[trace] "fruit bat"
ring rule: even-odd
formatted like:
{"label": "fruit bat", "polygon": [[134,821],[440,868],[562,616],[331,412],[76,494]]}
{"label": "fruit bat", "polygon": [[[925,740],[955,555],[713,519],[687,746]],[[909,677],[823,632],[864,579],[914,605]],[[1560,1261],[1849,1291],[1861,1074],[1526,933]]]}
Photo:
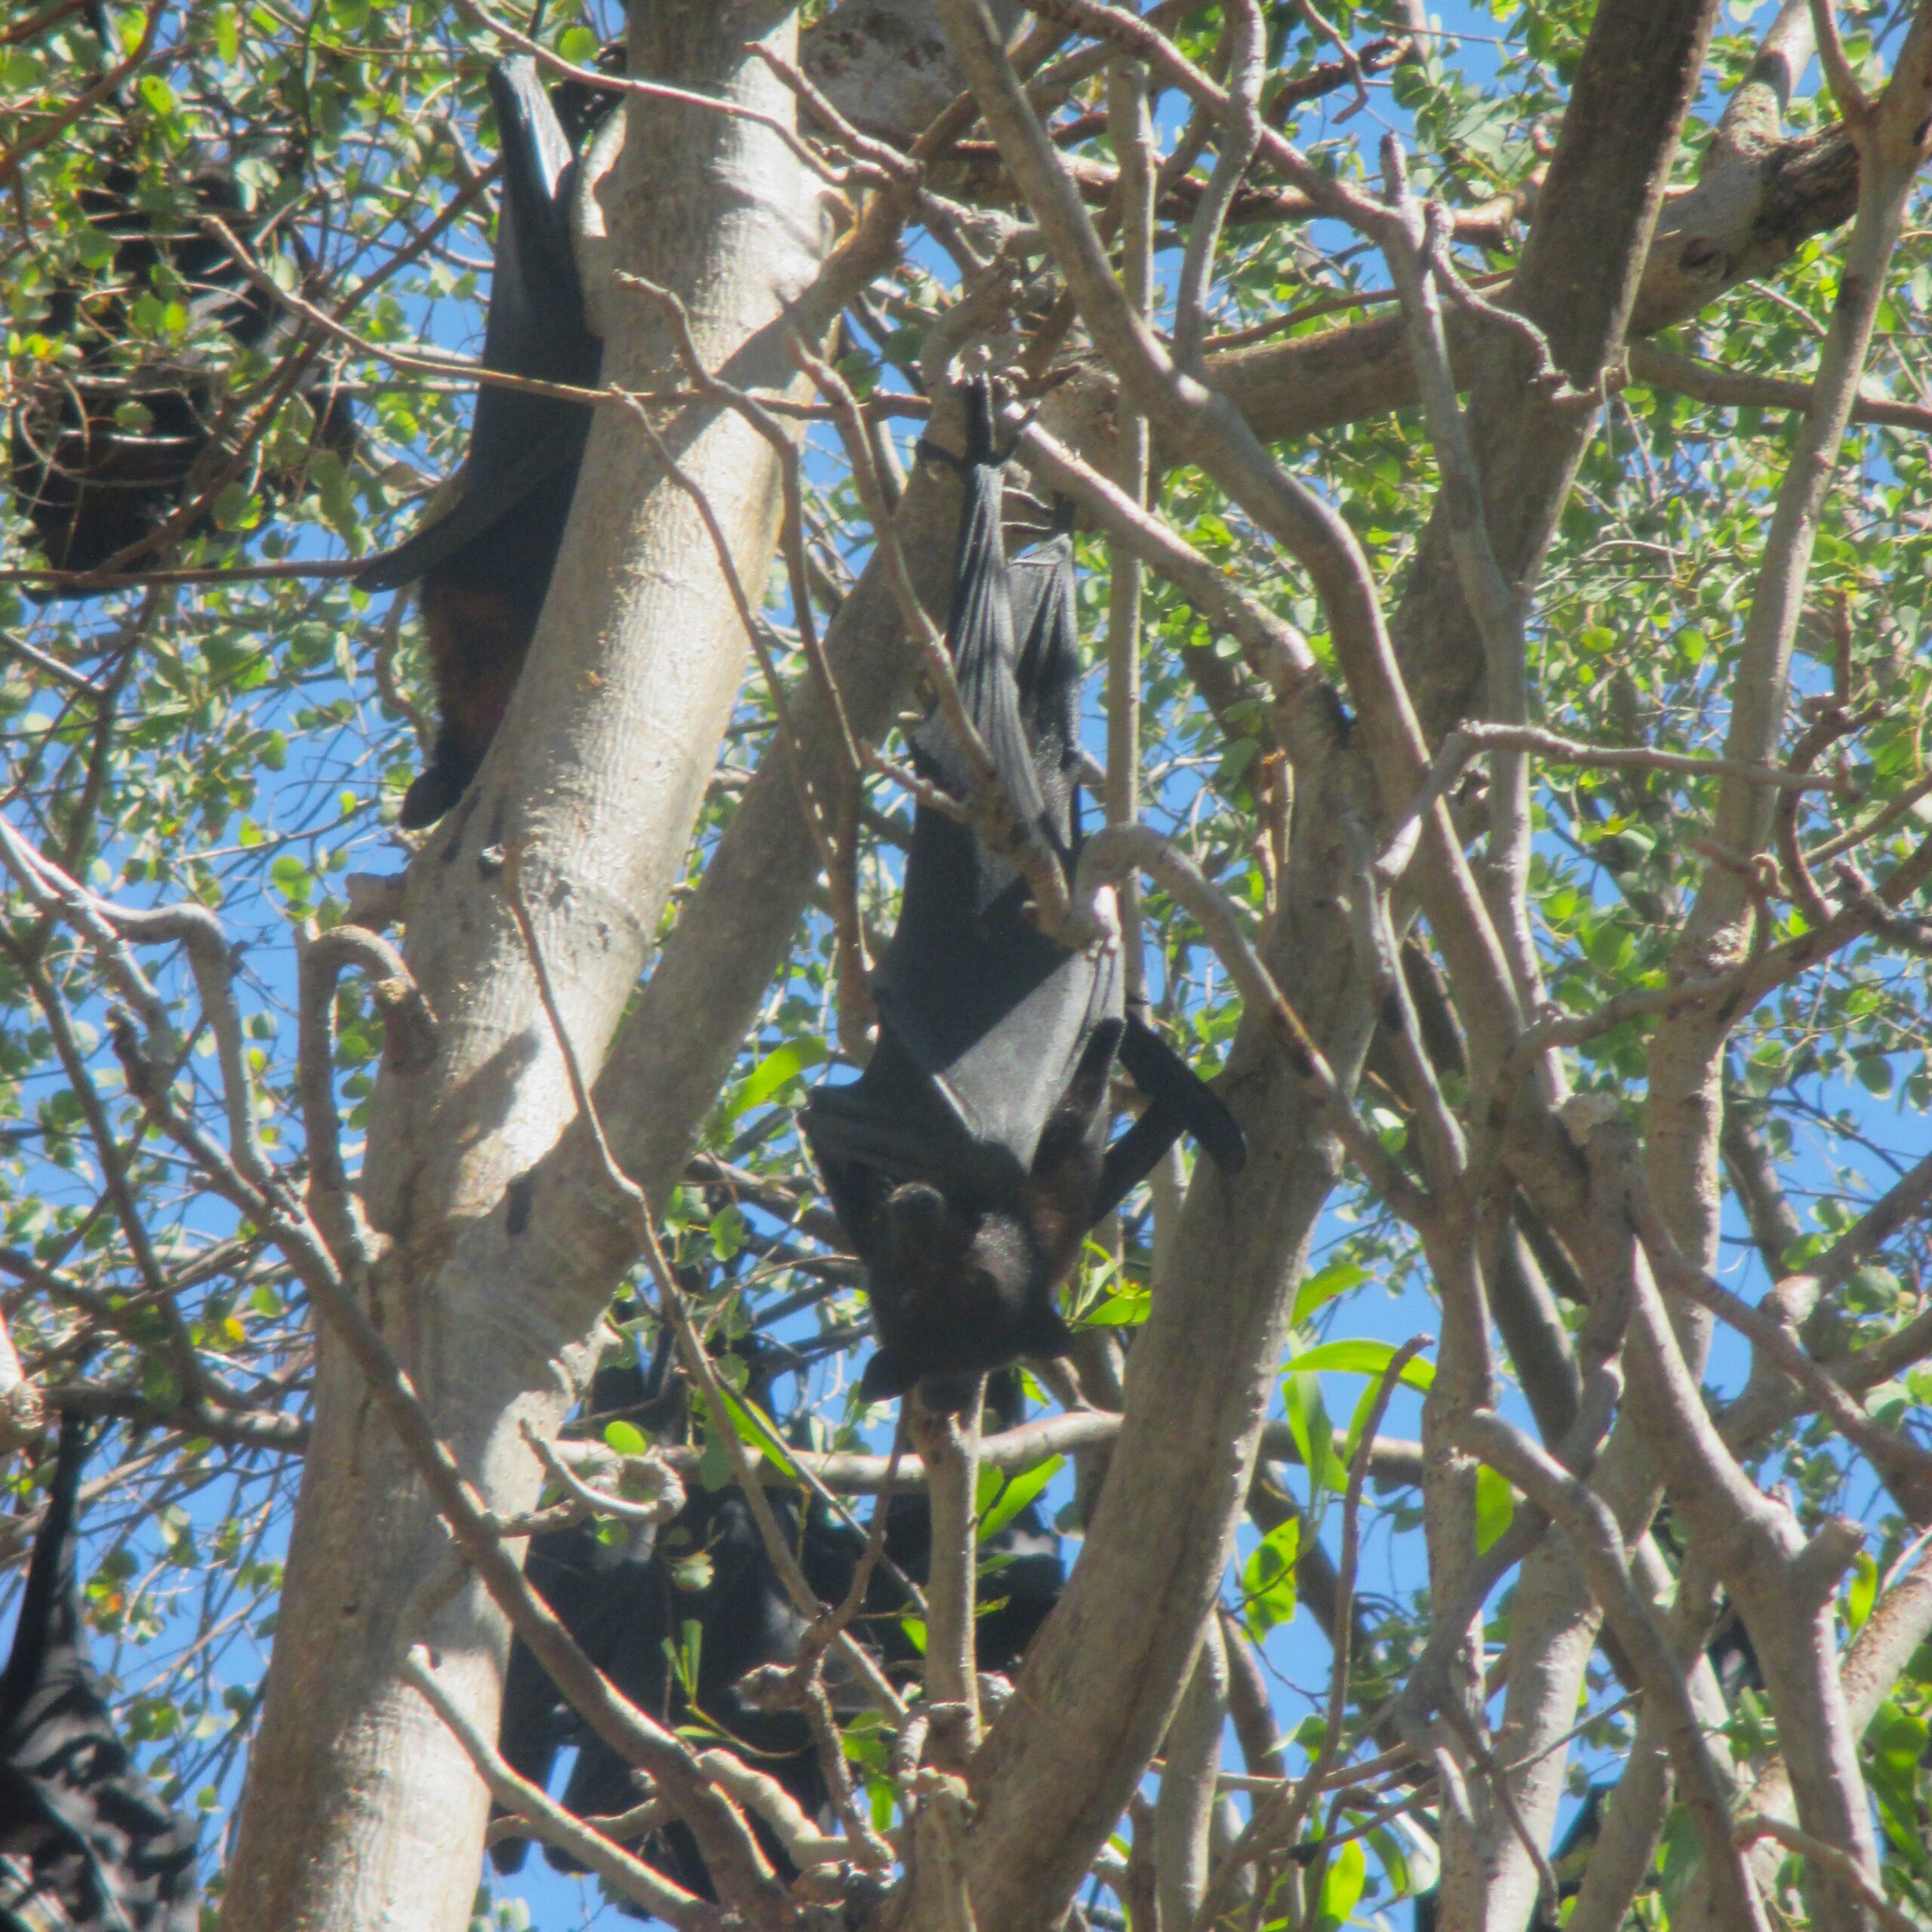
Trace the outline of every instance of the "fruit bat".
{"label": "fruit bat", "polygon": [[[432,824],[462,797],[500,725],[536,628],[557,558],[592,415],[589,407],[484,383],[478,389],[468,451],[448,506],[400,546],[374,559],[355,579],[364,589],[392,591],[420,580],[427,653],[440,710],[440,731],[428,766],[405,794],[400,823],[412,829]],[[482,359],[486,369],[574,386],[593,387],[598,380],[602,347],[588,323],[569,220],[576,147],[531,59],[519,54],[493,66],[488,82],[503,146],[503,189]],[[580,143],[600,115],[571,95],[563,103]]]}
{"label": "fruit bat", "polygon": [[[804,1719],[796,1710],[764,1712],[747,1702],[737,1687],[748,1671],[795,1660],[807,1626],[772,1569],[747,1503],[735,1489],[712,1493],[694,1487],[683,1509],[666,1525],[634,1530],[611,1546],[587,1522],[532,1539],[525,1574],[589,1657],[638,1707],[669,1727],[706,1723],[786,1787],[809,1814],[827,1801],[822,1774]],[[498,1746],[506,1762],[533,1783],[546,1786],[559,1751],[571,1745],[578,1750],[562,1801],[580,1817],[611,1816],[640,1801],[629,1766],[570,1710],[531,1652],[514,1643],[506,1674]],[[631,1364],[598,1371],[589,1403],[593,1415],[666,1407],[667,1350],[645,1372]],[[685,1827],[672,1821],[636,1849],[645,1860],[697,1897],[715,1896],[702,1858]],[[810,1568],[823,1567],[823,1524],[808,1520],[802,1539],[790,1500],[774,1496],[774,1506]],[[754,1337],[740,1348],[750,1369],[752,1399],[763,1401],[760,1385],[787,1365],[785,1350],[760,1347]],[[506,1873],[521,1869],[528,1841],[512,1838],[491,1847],[496,1869]],[[792,1871],[775,1838],[753,1820],[768,1857],[789,1877]],[[564,1852],[546,1847],[546,1857],[559,1870],[583,1869]],[[671,1651],[697,1660],[691,1682],[672,1666]]]}
{"label": "fruit bat", "polygon": [[[697,1491],[661,1533],[645,1529],[607,1545],[589,1523],[533,1537],[525,1574],[586,1653],[635,1704],[668,1724],[707,1718],[743,1743],[749,1761],[777,1777],[809,1815],[818,1815],[828,1800],[821,1770],[798,1713],[756,1711],[738,1694],[738,1680],[761,1664],[794,1662],[806,1627],[773,1571],[741,1494]],[[546,1788],[563,1749],[578,1750],[563,1802],[580,1817],[612,1816],[638,1802],[637,1788],[625,1763],[571,1712],[533,1654],[518,1641],[511,1648],[499,1729],[499,1752],[519,1774]],[[980,1668],[1010,1675],[1058,1597],[1066,1577],[1058,1541],[1030,1504],[984,1545],[986,1611],[977,1626]],[[814,1503],[800,1524],[793,1503],[775,1492],[772,1500],[814,1592],[828,1604],[844,1600],[863,1556],[864,1535]],[[900,1621],[912,1606],[900,1582],[883,1564],[875,1568],[853,1635],[877,1646],[888,1665],[910,1666],[919,1654]],[[931,1507],[922,1493],[892,1499],[884,1553],[915,1583],[926,1580],[931,1560]],[[673,1822],[639,1849],[645,1860],[697,1897],[713,1897],[709,1874],[688,1831]],[[592,1384],[592,1413],[637,1412],[654,1401],[651,1377],[629,1367],[601,1370]],[[669,1664],[665,1644],[688,1648],[691,1625],[697,1626],[696,1703]],[[528,1841],[510,1837],[491,1847],[495,1869],[507,1875],[522,1869]],[[1017,1388],[989,1395],[989,1411],[1017,1417]],[[753,1820],[768,1857],[789,1878],[792,1869],[781,1849]],[[580,1869],[565,1853],[546,1847],[546,1857],[559,1869]]]}
{"label": "fruit bat", "polygon": [[[869,1400],[903,1392],[918,1382],[934,1406],[963,1407],[974,1377],[1026,1355],[1064,1353],[1070,1336],[1053,1301],[1089,1229],[1137,1184],[1183,1130],[1228,1171],[1243,1164],[1244,1140],[1225,1107],[1137,1014],[1128,1011],[1117,952],[1069,952],[1038,929],[1020,874],[971,826],[922,803],[916,810],[897,926],[875,978],[880,1025],[872,1057],[856,1081],[815,1088],[801,1121],[836,1214],[866,1268],[878,1347],[860,1385]],[[1010,565],[1001,533],[1001,462],[994,454],[990,391],[975,383],[948,646],[963,701],[1014,808],[1045,837],[1070,883],[1079,851],[1078,649],[1071,540],[1063,534]],[[912,761],[922,777],[962,800],[974,792],[972,767],[937,707],[911,736]],[[1149,1098],[1140,1121],[1109,1146],[1106,1090],[1116,1058]]]}
{"label": "fruit bat", "polygon": [[[809,1815],[820,1812],[827,1799],[822,1772],[803,1715],[794,1709],[762,1711],[746,1699],[738,1687],[746,1673],[764,1665],[794,1662],[807,1626],[771,1569],[748,1503],[735,1488],[712,1494],[697,1489],[678,1515],[658,1532],[647,1555],[635,1549],[616,1564],[547,1573],[552,1588],[567,1581],[580,1608],[590,1606],[606,1652],[598,1661],[614,1683],[641,1709],[668,1727],[701,1723],[724,1734],[724,1742],[784,1786]],[[583,1735],[561,1801],[577,1816],[594,1818],[628,1810],[640,1801],[640,1791],[626,1764],[598,1737]],[[640,1856],[697,1897],[715,1897],[708,1872],[688,1829],[672,1820],[638,1848]],[[767,1857],[786,1878],[795,1874],[762,1821],[752,1821]],[[695,1678],[688,1683],[672,1666],[666,1644],[685,1658],[696,1655]],[[554,1846],[545,1855],[557,1869],[581,1869]],[[780,1505],[780,1519],[795,1532],[790,1508]]]}
{"label": "fruit bat", "polygon": [[71,1928],[71,1932],[193,1932],[198,1924],[195,1826],[160,1802],[114,1730],[100,1680],[88,1658],[76,1563],[74,1518],[79,1480],[89,1447],[85,1420],[71,1413],[63,1417],[51,1498],[30,1563],[11,1653],[0,1680],[0,1927]]}
{"label": "fruit bat", "polygon": [[[244,208],[230,165],[202,153],[192,157],[186,183],[190,211],[172,229],[140,200],[141,173],[119,155],[76,198],[111,265],[100,287],[57,286],[49,297],[43,332],[71,349],[27,386],[9,419],[9,475],[14,500],[52,569],[95,571],[148,537],[186,501],[197,468],[215,443],[223,388],[198,344],[168,356],[146,355],[131,366],[124,346],[134,299],[152,291],[175,300],[238,348],[272,352],[292,325],[269,296],[251,285],[222,241],[198,226],[202,217],[217,217],[254,252],[279,248],[303,272],[309,260],[297,237],[268,236],[264,213]],[[306,377],[300,391],[315,416],[314,443],[346,457],[356,443],[353,409],[324,374]],[[29,589],[36,601],[98,594],[85,586]],[[298,472],[269,467],[259,480],[277,492],[291,487]],[[135,569],[165,561],[146,555],[131,561]]]}

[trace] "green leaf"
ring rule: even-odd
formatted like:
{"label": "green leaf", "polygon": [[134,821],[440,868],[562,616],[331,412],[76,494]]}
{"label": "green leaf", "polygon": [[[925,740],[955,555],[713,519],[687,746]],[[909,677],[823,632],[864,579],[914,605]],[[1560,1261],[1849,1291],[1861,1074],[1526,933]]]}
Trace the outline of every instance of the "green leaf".
{"label": "green leaf", "polygon": [[1319,1905],[1320,1917],[1327,1925],[1339,1927],[1347,1923],[1364,1890],[1367,1873],[1366,1855],[1361,1841],[1352,1838],[1341,1845],[1329,1861],[1324,1875]]}
{"label": "green leaf", "polygon": [[1293,1618],[1299,1598],[1296,1567],[1300,1552],[1303,1520],[1295,1516],[1281,1524],[1260,1540],[1243,1566],[1241,1579],[1244,1612],[1251,1633],[1260,1636]]}
{"label": "green leaf", "polygon": [[1343,1478],[1334,1465],[1331,1429],[1317,1376],[1292,1372],[1284,1377],[1281,1386],[1285,1414],[1310,1481],[1310,1511],[1318,1515],[1322,1497],[1327,1492],[1341,1486]]}
{"label": "green leaf", "polygon": [[1893,1089],[1893,1075],[1890,1061],[1884,1057],[1875,1055],[1861,1058],[1856,1063],[1854,1071],[1859,1081],[1875,1096],[1881,1099],[1889,1097]]}
{"label": "green leaf", "polygon": [[1291,1317],[1291,1326],[1300,1327],[1328,1302],[1371,1278],[1368,1269],[1350,1261],[1333,1262],[1305,1279],[1299,1287]]}
{"label": "green leaf", "polygon": [[1516,1496],[1508,1481],[1487,1465],[1478,1465],[1476,1479],[1476,1542],[1478,1554],[1487,1552],[1507,1530],[1514,1516]]}
{"label": "green leaf", "polygon": [[721,1262],[729,1262],[745,1247],[747,1231],[743,1216],[735,1206],[728,1204],[712,1217],[709,1230],[712,1251],[715,1258]]}
{"label": "green leaf", "polygon": [[[980,1495],[978,1500],[979,1524],[976,1540],[982,1544],[998,1534],[1041,1494],[1064,1464],[1065,1458],[1057,1455],[1037,1466],[1001,1481],[1001,1472],[983,1469],[980,1472]],[[995,1477],[994,1499],[989,1506],[984,1479],[989,1474]]]}
{"label": "green leaf", "polygon": [[614,1452],[623,1456],[641,1456],[648,1453],[650,1445],[641,1431],[632,1423],[620,1419],[608,1423],[602,1431],[604,1443]]}
{"label": "green leaf", "polygon": [[721,1383],[721,1391],[734,1430],[740,1440],[758,1449],[767,1460],[781,1470],[790,1474],[795,1467],[791,1450],[774,1423],[757,1407]]}
{"label": "green leaf", "polygon": [[1145,1323],[1151,1309],[1151,1294],[1129,1286],[1109,1295],[1081,1313],[1081,1326],[1135,1327]]}
{"label": "green leaf", "polygon": [[[1361,1339],[1325,1343],[1292,1357],[1284,1365],[1286,1372],[1294,1374],[1325,1370],[1381,1376],[1398,1351],[1396,1345],[1385,1341]],[[1433,1383],[1433,1365],[1415,1358],[1404,1365],[1400,1380],[1410,1386],[1426,1392]]]}
{"label": "green leaf", "polygon": [[[688,1697],[696,1701],[703,1635],[703,1622],[694,1619],[683,1621],[681,1626],[681,1641],[677,1662],[677,1669]],[[706,1583],[695,1587],[708,1587],[710,1574],[710,1559],[706,1556],[694,1560],[705,1565]]]}
{"label": "green leaf", "polygon": [[724,1109],[728,1118],[735,1118],[771,1098],[783,1087],[810,1067],[822,1063],[827,1056],[822,1043],[814,1041],[794,1041],[780,1044],[756,1065],[751,1073],[730,1092]]}
{"label": "green leaf", "polygon": [[1845,1601],[1845,1617],[1848,1632],[1855,1635],[1867,1620],[1875,1601],[1878,1579],[1876,1562],[1869,1551],[1861,1549],[1854,1558]]}

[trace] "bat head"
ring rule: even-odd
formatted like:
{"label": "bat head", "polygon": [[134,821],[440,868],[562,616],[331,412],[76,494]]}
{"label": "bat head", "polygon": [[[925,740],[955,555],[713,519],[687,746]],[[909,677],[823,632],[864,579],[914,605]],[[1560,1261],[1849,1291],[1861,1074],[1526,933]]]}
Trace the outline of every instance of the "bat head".
{"label": "bat head", "polygon": [[860,1389],[865,1400],[880,1400],[921,1383],[928,1405],[945,1411],[966,1405],[974,1377],[1028,1354],[1062,1354],[1071,1337],[1053,1306],[1054,1264],[1019,1213],[965,1205],[929,1183],[918,1181],[894,1188],[884,1204],[882,1235],[867,1273],[874,1317],[881,1345],[869,1364]]}

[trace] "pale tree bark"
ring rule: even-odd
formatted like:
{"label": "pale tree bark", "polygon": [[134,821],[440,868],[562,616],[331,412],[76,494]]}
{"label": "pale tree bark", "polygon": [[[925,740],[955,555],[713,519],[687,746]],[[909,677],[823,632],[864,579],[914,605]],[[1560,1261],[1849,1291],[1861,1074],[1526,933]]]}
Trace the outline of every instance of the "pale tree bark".
{"label": "pale tree bark", "polygon": [[[1552,361],[1581,398],[1589,398],[1614,362],[1641,285],[1647,251],[1715,10],[1695,5],[1666,9],[1605,6],[1599,10],[1509,303],[1539,328]],[[1467,407],[1484,527],[1500,571],[1521,604],[1529,598],[1538,565],[1595,423],[1592,408],[1531,387],[1535,357],[1526,342],[1497,337],[1472,386]],[[1447,1926],[1512,1927],[1528,1915],[1539,1879],[1522,1837],[1546,1844],[1563,1784],[1561,1755],[1535,1761],[1509,1780],[1522,1835],[1502,1804],[1484,1805],[1467,1828],[1453,1814],[1444,1821],[1443,1903]],[[1450,728],[1474,706],[1486,672],[1482,637],[1457,572],[1447,506],[1438,506],[1392,629],[1425,728],[1433,737]],[[1449,982],[1469,1040],[1478,1083],[1494,1078],[1510,1040],[1509,1008],[1486,992],[1456,912],[1425,874],[1417,893],[1450,964]],[[1510,1685],[1499,1740],[1512,1758],[1524,1752],[1520,1706],[1556,1710],[1552,1684],[1575,1684],[1595,1646],[1595,1624],[1566,1626],[1560,1641],[1512,1644]],[[1513,1334],[1521,1302],[1505,1295],[1494,1308],[1521,1366],[1534,1367],[1543,1353],[1541,1327],[1524,1321],[1521,1347]],[[1515,1614],[1524,1618],[1530,1581],[1527,1564]],[[1559,1719],[1558,1728],[1576,1707],[1574,1687]]]}
{"label": "pale tree bark", "polygon": [[[1760,763],[1775,755],[1784,717],[1786,681],[1817,519],[1854,398],[1905,186],[1897,160],[1881,163],[1875,131],[1860,142],[1869,147],[1846,285],[1852,298],[1838,308],[1816,387],[1820,404],[1799,425],[1744,639],[1727,755]],[[1665,1020],[1651,1048],[1645,1161],[1663,1220],[1684,1253],[1707,1269],[1717,1255],[1722,1055],[1735,1013],[1693,1008]],[[1540,1749],[1570,1724],[1599,1614],[1571,1549],[1551,1540],[1526,1563],[1513,1606],[1515,1634],[1504,1729],[1517,1750]],[[1857,1854],[1866,1839],[1829,1801],[1836,1781],[1860,1782],[1829,1687],[1815,1681],[1830,1669],[1829,1644],[1806,1666],[1781,1625],[1772,1647],[1786,1664],[1787,1694],[1810,1710],[1814,1799],[1832,1820],[1820,1835]],[[1712,865],[1678,949],[1673,970],[1684,978],[1700,978],[1742,957],[1752,909],[1749,892],[1735,866]],[[1656,1429],[1641,1426],[1634,1406],[1611,1434],[1594,1481],[1631,1537],[1641,1535],[1665,1493],[1666,1468],[1651,1452]],[[1761,786],[1731,779],[1720,798],[1718,838],[1728,851],[1749,854],[1764,842],[1773,802]],[[1653,1787],[1635,1787],[1612,1811],[1619,1844],[1639,1843],[1660,1832],[1668,1787],[1661,1780]],[[1561,1794],[1560,1776],[1546,1763],[1525,1780],[1523,1801],[1533,1832],[1546,1835]],[[1694,1379],[1702,1370],[1711,1318],[1699,1308],[1678,1305],[1673,1324]],[[1503,1846],[1503,1882],[1525,1900],[1534,1877],[1520,1850]],[[1922,53],[1910,42],[1900,57],[1900,73],[1910,75]],[[1842,1889],[1834,1902],[1857,1922],[1863,1909]],[[1761,1557],[1753,1582],[1780,1598]],[[1639,1789],[1648,1789],[1651,1804],[1639,1817]],[[1740,1605],[1742,1573],[1727,1580]],[[1827,1750],[1823,1731],[1836,1732],[1839,1745]]]}
{"label": "pale tree bark", "polygon": [[[383,1077],[365,1171],[371,1217],[386,1242],[371,1309],[482,1498],[505,1515],[529,1506],[541,1473],[517,1426],[552,1433],[571,1395],[561,1365],[587,1337],[608,1291],[525,1293],[503,1247],[450,1265],[458,1239],[555,1140],[572,1112],[568,1088],[515,930],[480,851],[511,846],[577,1053],[594,1068],[641,964],[683,852],[739,683],[746,641],[713,552],[690,500],[656,472],[637,423],[621,408],[601,409],[549,602],[510,715],[481,777],[411,869],[406,911],[410,964],[441,1019],[441,1053],[426,1074]],[[504,1644],[500,1620],[472,1583],[417,1629],[411,1604],[445,1560],[445,1534],[352,1364],[325,1331],[313,1440],[305,1468],[268,1690],[227,1896],[226,1923],[263,1932],[403,1926],[446,1932],[466,1924],[475,1891],[486,1793],[455,1739],[400,1677],[401,1646],[427,1640],[476,1729],[494,1730]],[[682,297],[705,358],[745,384],[786,386],[783,306],[809,282],[823,242],[821,185],[773,133],[747,120],[633,97],[623,161],[606,186],[618,260]],[[795,29],[779,7],[638,2],[630,32],[636,70],[790,115],[792,97],[746,50],[761,35],[787,53]],[[746,582],[762,586],[776,541],[778,465],[764,441],[731,412],[706,404],[681,411],[664,432],[673,454],[708,492]],[[638,389],[671,363],[660,327],[644,303],[607,301],[606,378]]]}

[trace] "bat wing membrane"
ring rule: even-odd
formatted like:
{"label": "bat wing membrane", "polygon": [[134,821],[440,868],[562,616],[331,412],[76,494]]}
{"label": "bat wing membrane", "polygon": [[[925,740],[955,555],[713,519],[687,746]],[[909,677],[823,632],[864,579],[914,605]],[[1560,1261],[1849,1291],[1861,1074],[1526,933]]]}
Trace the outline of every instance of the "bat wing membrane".
{"label": "bat wing membrane", "polygon": [[[857,1104],[875,1103],[881,1139],[895,1138],[901,1121],[930,1111],[909,1100],[908,1068],[946,1089],[946,1107],[963,1120],[976,1156],[962,1167],[962,1149],[946,1146],[944,1174],[1004,1179],[1026,1171],[1041,1125],[1060,1098],[1094,1023],[1121,1011],[1117,961],[1068,953],[1041,934],[1028,912],[1026,888],[1017,872],[968,825],[921,805],[906,869],[899,924],[876,979],[882,1032],[903,1050],[885,1088],[875,1089],[872,1068],[851,1091]],[[1065,851],[1071,792],[1063,783],[1066,709],[1080,675],[1076,640],[1069,651],[1057,623],[1071,549],[1008,565],[1001,526],[1001,469],[993,449],[990,396],[975,390],[948,644],[964,703],[1013,804]],[[958,795],[971,795],[974,774],[943,715],[937,711],[913,735],[914,755],[925,774]],[[1043,614],[1053,635],[1041,639]]]}
{"label": "bat wing membrane", "polygon": [[[574,156],[554,106],[529,57],[518,55],[494,66],[488,79],[503,147],[504,180],[482,361],[487,370],[577,386],[593,386],[598,380],[601,349],[586,320],[583,289],[573,251],[568,220]],[[394,589],[414,581],[485,534],[566,466],[580,460],[592,414],[586,406],[484,383],[478,387],[468,455],[459,477],[459,495],[448,511],[366,567],[356,580],[367,589]]]}
{"label": "bat wing membrane", "polygon": [[[1239,1130],[1220,1103],[1164,1042],[1125,1009],[1124,974],[1117,950],[1067,951],[1042,933],[1031,915],[1024,879],[969,823],[924,804],[916,811],[897,926],[875,979],[881,1026],[873,1057],[857,1081],[816,1089],[801,1122],[836,1213],[870,1268],[882,1245],[886,1197],[906,1180],[930,1181],[955,1206],[1014,1208],[1048,1131],[1084,1143],[1054,1152],[1049,1163],[1073,1182],[1064,1211],[1077,1225],[1089,1227],[1135,1186],[1182,1131],[1192,1131],[1218,1163],[1238,1168],[1245,1152]],[[967,480],[948,641],[961,698],[1011,802],[1049,840],[1070,881],[1079,849],[1079,651],[1072,542],[1063,534],[1010,565],[1004,554],[990,394],[981,383],[971,398]],[[962,798],[974,794],[977,774],[942,712],[937,708],[910,740],[921,774]],[[1143,1118],[1102,1154],[1104,1083],[1118,1044],[1120,1059],[1151,1099]],[[872,1397],[933,1374],[883,1330],[863,1386]],[[1057,1352],[1066,1336],[1049,1300],[1033,1313],[1041,1332],[1007,1337],[1020,1349]],[[1067,1109],[1091,1088],[1092,1105]],[[875,1315],[884,1284],[874,1274]]]}

